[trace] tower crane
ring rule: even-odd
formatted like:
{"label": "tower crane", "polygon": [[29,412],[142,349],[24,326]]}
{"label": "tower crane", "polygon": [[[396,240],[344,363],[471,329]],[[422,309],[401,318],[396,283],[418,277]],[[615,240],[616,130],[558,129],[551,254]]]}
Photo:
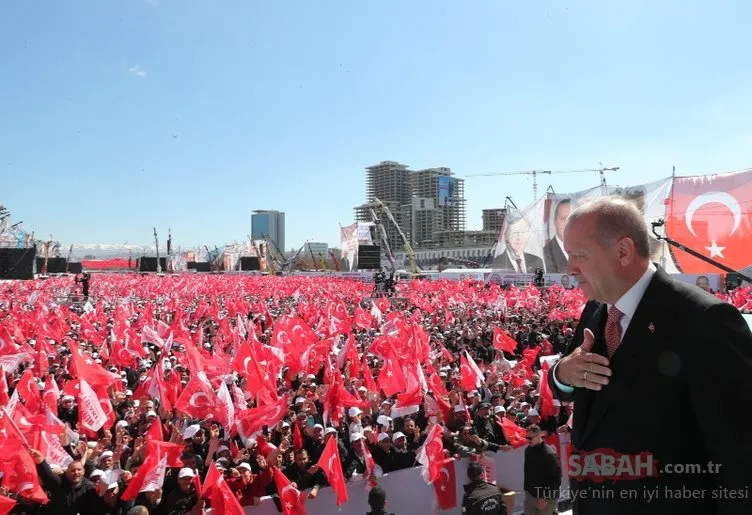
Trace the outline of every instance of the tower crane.
{"label": "tower crane", "polygon": [[564,170],[553,171],[551,170],[529,170],[493,173],[467,175],[467,177],[511,176],[514,175],[528,175],[532,176],[533,182],[533,200],[534,202],[538,200],[538,190],[537,177],[542,174],[546,175],[559,174],[584,173],[599,173],[601,186],[606,186],[605,172],[619,171],[620,167],[602,167],[598,169],[586,169]]}

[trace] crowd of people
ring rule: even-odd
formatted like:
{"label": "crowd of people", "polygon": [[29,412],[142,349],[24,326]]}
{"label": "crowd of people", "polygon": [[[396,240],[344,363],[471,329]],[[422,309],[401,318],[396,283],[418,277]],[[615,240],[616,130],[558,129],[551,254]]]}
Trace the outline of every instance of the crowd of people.
{"label": "crowd of people", "polygon": [[[503,287],[475,281],[415,281],[400,283],[396,298],[372,298],[372,284],[331,278],[207,276],[185,275],[161,277],[93,275],[85,304],[65,302],[78,286],[72,278],[51,278],[45,281],[4,283],[0,289],[0,381],[0,448],[0,513],[53,514],[162,514],[235,513],[270,496],[280,512],[290,514],[325,487],[340,491],[357,474],[376,486],[381,475],[412,467],[433,468],[427,440],[441,441],[441,458],[505,452],[520,446],[539,444],[545,435],[568,430],[573,406],[553,400],[546,386],[547,357],[565,351],[586,301],[578,290]],[[556,491],[560,477],[551,473],[525,474],[525,491]],[[542,507],[553,499],[529,499]]]}

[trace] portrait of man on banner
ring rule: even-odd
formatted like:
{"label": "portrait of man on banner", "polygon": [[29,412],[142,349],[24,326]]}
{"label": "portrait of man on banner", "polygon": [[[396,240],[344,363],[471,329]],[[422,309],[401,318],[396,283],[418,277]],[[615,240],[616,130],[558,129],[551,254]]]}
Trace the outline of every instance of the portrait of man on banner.
{"label": "portrait of man on banner", "polygon": [[543,248],[543,253],[546,273],[565,273],[567,269],[567,263],[568,257],[564,249],[563,240],[563,234],[565,225],[570,212],[574,208],[572,199],[568,198],[563,198],[556,203],[553,211],[553,215],[547,221],[548,223],[547,232],[549,239]]}
{"label": "portrait of man on banner", "polygon": [[500,249],[492,263],[492,268],[498,268],[506,270],[512,270],[518,273],[534,273],[537,267],[543,269],[543,261],[541,257],[530,252],[529,243],[535,240],[534,228],[521,210],[508,210],[504,224],[503,239],[500,243]]}

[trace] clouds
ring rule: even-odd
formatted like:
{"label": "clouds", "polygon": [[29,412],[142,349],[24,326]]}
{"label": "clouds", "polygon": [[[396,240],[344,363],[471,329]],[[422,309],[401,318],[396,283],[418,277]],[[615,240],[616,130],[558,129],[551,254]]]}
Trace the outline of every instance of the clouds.
{"label": "clouds", "polygon": [[142,69],[139,65],[134,65],[128,69],[129,72],[136,75],[140,77],[146,77],[147,75],[146,71]]}

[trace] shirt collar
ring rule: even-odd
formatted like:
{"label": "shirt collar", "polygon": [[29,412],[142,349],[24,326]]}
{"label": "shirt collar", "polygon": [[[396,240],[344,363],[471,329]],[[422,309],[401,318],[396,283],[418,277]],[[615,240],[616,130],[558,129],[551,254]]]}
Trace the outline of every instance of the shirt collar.
{"label": "shirt collar", "polygon": [[650,262],[647,269],[638,281],[621,297],[616,301],[615,306],[624,316],[632,318],[648,286],[657,270],[654,264]]}

